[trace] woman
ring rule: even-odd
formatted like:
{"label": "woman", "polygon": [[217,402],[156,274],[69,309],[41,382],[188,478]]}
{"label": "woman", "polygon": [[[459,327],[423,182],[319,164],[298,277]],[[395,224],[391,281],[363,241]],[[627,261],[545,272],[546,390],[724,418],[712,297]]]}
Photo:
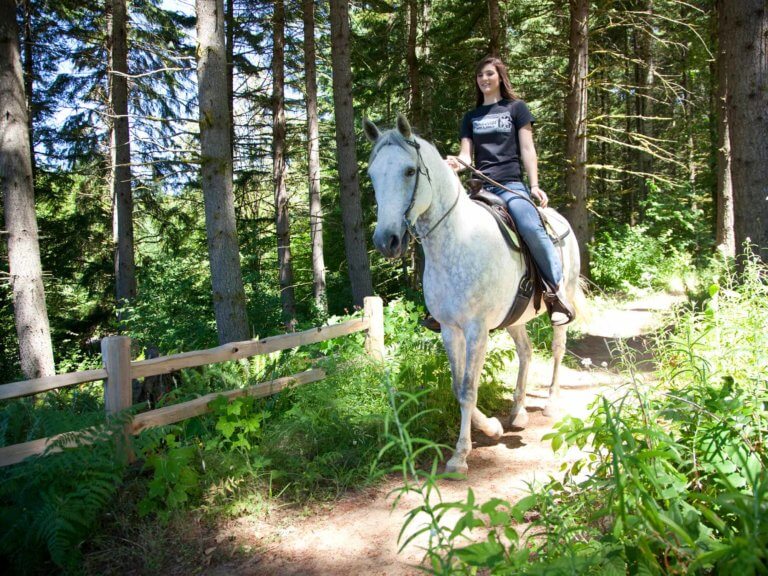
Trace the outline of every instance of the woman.
{"label": "woman", "polygon": [[[487,177],[528,198],[535,197],[543,208],[548,205],[548,196],[539,186],[537,157],[533,139],[532,125],[535,120],[524,101],[514,95],[505,65],[498,57],[488,56],[476,65],[476,108],[466,113],[462,121],[460,133],[460,152],[458,156],[447,156],[446,161],[453,170],[460,171],[465,167],[458,160],[470,165],[474,154],[475,167]],[[562,289],[562,266],[553,244],[543,225],[535,206],[525,198],[492,185],[488,190],[500,196],[506,203],[520,234],[527,245],[545,281],[556,297],[551,308],[551,321],[553,325],[563,325],[573,321],[575,314]],[[530,192],[522,181],[523,167],[530,186]]]}

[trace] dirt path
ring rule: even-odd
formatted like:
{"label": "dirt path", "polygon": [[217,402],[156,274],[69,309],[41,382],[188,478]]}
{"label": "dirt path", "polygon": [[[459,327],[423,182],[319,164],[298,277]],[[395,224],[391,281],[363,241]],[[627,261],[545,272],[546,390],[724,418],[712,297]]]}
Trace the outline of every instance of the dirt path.
{"label": "dirt path", "polygon": [[[413,497],[407,497],[393,510],[390,492],[401,484],[397,478],[391,478],[381,485],[348,495],[332,505],[301,518],[296,512],[273,514],[267,519],[244,517],[223,528],[216,539],[231,550],[237,549],[240,553],[216,565],[219,554],[212,550],[213,564],[204,572],[207,576],[316,575],[352,576],[357,574],[403,576],[423,573],[413,568],[423,557],[418,541],[399,554],[397,541],[405,513],[421,504]],[[563,461],[574,458],[576,454],[554,455],[548,443],[541,441],[542,436],[551,430],[553,422],[543,417],[542,412],[551,368],[546,360],[535,357],[529,379],[528,405],[531,412],[529,426],[525,429],[508,429],[497,444],[489,442],[479,433],[473,434],[474,448],[469,459],[470,470],[467,481],[444,482],[441,486],[443,501],[454,501],[464,498],[470,486],[479,502],[497,496],[514,502],[524,495],[529,484],[557,473]],[[623,379],[615,372],[610,352],[619,340],[637,351],[640,360],[649,358],[643,353],[644,335],[660,325],[660,311],[668,309],[676,299],[672,296],[657,294],[616,308],[598,309],[592,316],[583,336],[569,342],[568,351],[578,359],[579,370],[564,367],[561,379],[563,403],[570,415],[583,417],[589,412],[587,407],[597,394],[620,384]]]}

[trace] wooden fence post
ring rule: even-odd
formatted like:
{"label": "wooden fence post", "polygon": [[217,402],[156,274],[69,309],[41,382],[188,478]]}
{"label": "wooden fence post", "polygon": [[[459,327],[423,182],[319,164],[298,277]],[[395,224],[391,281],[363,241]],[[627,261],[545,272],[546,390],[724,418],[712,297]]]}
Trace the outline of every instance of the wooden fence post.
{"label": "wooden fence post", "polygon": [[[107,373],[104,392],[105,410],[108,418],[132,406],[131,359],[131,338],[126,336],[110,336],[102,339],[101,344],[103,363]],[[124,438],[118,442],[119,449],[129,462],[133,461],[134,457],[131,445],[130,424],[126,424]]]}
{"label": "wooden fence post", "polygon": [[383,302],[380,297],[371,296],[364,298],[364,316],[369,322],[369,326],[366,333],[365,344],[366,352],[376,360],[383,361],[385,355]]}

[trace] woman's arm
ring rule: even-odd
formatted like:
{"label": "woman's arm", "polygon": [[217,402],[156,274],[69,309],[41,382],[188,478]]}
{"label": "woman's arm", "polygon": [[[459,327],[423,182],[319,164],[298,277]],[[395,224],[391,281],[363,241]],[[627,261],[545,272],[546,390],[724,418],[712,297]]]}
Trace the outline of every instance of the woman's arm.
{"label": "woman's arm", "polygon": [[520,152],[522,160],[531,190],[532,196],[538,199],[542,207],[547,207],[548,203],[548,198],[545,192],[539,187],[538,176],[538,160],[533,138],[532,124],[529,123],[519,129],[518,133],[518,137],[521,149]]}
{"label": "woman's arm", "polygon": [[472,160],[473,144],[471,138],[461,138],[460,151],[458,156],[447,156],[446,161],[453,170],[457,172],[463,170],[464,166],[456,159],[459,159],[467,164],[471,164]]}

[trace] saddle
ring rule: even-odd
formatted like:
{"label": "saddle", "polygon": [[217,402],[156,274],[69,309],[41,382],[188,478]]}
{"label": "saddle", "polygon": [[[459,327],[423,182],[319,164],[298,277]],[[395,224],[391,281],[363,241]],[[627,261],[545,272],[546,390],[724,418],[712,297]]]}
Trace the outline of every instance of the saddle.
{"label": "saddle", "polygon": [[[525,267],[525,271],[520,283],[514,300],[504,320],[494,330],[505,328],[515,323],[523,314],[528,307],[532,297],[534,301],[534,308],[538,314],[543,299],[551,313],[552,303],[557,300],[553,287],[547,285],[534,261],[529,249],[518,232],[514,222],[503,199],[496,195],[483,189],[481,180],[471,179],[468,184],[470,189],[470,199],[487,210],[493,217],[499,227],[501,233],[511,250],[522,254]],[[562,232],[557,232],[549,222],[542,211],[538,210],[543,224],[555,246],[561,246],[569,232],[567,228]]]}

